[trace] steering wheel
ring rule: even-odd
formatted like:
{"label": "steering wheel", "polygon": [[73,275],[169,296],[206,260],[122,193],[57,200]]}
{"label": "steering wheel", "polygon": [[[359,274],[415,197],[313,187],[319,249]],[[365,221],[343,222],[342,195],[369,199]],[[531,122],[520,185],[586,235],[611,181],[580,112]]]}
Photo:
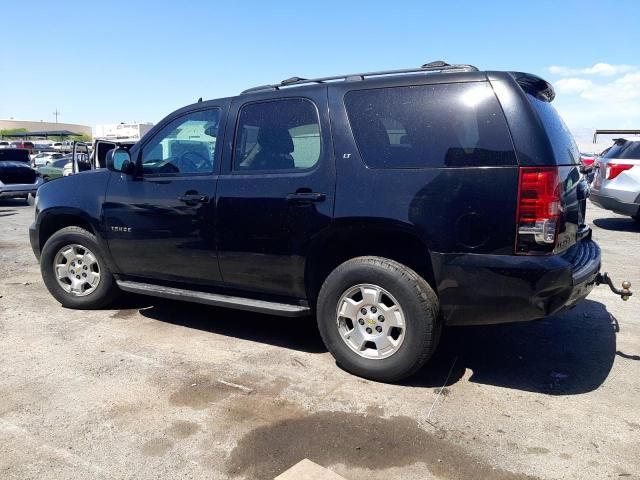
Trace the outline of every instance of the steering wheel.
{"label": "steering wheel", "polygon": [[[211,168],[212,164],[211,159],[206,157],[200,153],[188,150],[182,154],[179,158],[179,166],[181,171],[186,172],[192,172],[205,171]],[[195,158],[193,159],[189,159],[190,156]]]}

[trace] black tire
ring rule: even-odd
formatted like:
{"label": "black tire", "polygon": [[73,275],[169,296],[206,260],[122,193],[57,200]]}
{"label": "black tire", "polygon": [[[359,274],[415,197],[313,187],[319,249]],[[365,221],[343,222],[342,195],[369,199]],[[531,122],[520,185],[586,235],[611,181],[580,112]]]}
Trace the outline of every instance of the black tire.
{"label": "black tire", "polygon": [[[385,382],[397,382],[415,373],[427,362],[434,352],[440,337],[439,308],[438,298],[427,282],[413,270],[404,265],[386,258],[369,256],[353,258],[337,267],[325,280],[319,294],[317,304],[317,318],[319,330],[325,345],[332,354],[340,367],[353,374],[373,380]],[[380,359],[365,358],[351,349],[341,337],[337,324],[337,309],[341,296],[349,289],[360,284],[372,284],[380,287],[394,296],[404,313],[406,329],[404,340],[395,353],[386,358]]]}
{"label": "black tire", "polygon": [[[105,307],[114,301],[120,292],[115,282],[113,275],[106,264],[104,252],[97,242],[96,237],[85,229],[75,226],[68,226],[54,233],[45,243],[40,260],[41,272],[44,282],[52,296],[66,308],[81,309],[95,309]],[[85,296],[75,296],[67,292],[59,285],[54,268],[54,261],[57,254],[63,247],[71,244],[75,244],[85,247],[91,251],[98,261],[100,273],[100,280],[94,291]]]}

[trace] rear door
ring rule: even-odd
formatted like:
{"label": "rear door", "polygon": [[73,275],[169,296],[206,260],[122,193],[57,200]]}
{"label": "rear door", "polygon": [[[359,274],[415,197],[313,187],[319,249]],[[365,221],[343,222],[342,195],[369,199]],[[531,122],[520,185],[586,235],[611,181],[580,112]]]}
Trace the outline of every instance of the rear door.
{"label": "rear door", "polygon": [[335,171],[328,115],[326,89],[315,87],[299,97],[261,98],[259,94],[237,98],[233,103],[227,126],[228,140],[225,144],[225,156],[217,193],[217,232],[220,267],[225,284],[234,288],[297,297],[305,297],[304,272],[311,239],[331,222],[334,201]]}

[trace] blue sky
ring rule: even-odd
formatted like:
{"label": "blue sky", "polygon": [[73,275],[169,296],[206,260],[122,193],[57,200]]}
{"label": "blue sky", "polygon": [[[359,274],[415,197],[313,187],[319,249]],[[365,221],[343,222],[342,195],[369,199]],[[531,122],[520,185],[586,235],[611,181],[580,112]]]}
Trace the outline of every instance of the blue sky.
{"label": "blue sky", "polygon": [[329,1],[316,2],[200,1],[33,1],[25,2],[6,1],[0,8],[2,52],[0,56],[0,118],[52,121],[55,108],[61,112],[60,121],[90,124],[130,121],[157,121],[174,109],[198,99],[233,95],[245,88],[298,75],[305,77],[414,66],[436,59],[459,63],[472,63],[483,69],[521,70],[536,73],[552,81],[557,88],[556,106],[576,133],[596,127],[640,127],[640,65],[636,51],[640,41],[640,1],[616,1],[615,6],[593,1],[538,1],[534,2],[490,1]]}

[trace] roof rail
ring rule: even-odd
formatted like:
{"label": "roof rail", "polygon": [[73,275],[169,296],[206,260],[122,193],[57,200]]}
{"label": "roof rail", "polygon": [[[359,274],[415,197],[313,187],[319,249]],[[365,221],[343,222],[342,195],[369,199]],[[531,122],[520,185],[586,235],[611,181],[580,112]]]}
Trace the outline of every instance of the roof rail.
{"label": "roof rail", "polygon": [[283,87],[296,86],[304,84],[317,83],[322,83],[341,80],[345,81],[358,80],[363,80],[368,77],[391,75],[411,73],[434,72],[463,72],[478,71],[476,66],[464,64],[451,64],[441,61],[434,61],[417,68],[402,69],[349,74],[311,79],[307,79],[295,76],[282,81],[278,84],[263,85],[247,89],[241,92],[242,94],[256,92],[266,90],[278,90]]}

